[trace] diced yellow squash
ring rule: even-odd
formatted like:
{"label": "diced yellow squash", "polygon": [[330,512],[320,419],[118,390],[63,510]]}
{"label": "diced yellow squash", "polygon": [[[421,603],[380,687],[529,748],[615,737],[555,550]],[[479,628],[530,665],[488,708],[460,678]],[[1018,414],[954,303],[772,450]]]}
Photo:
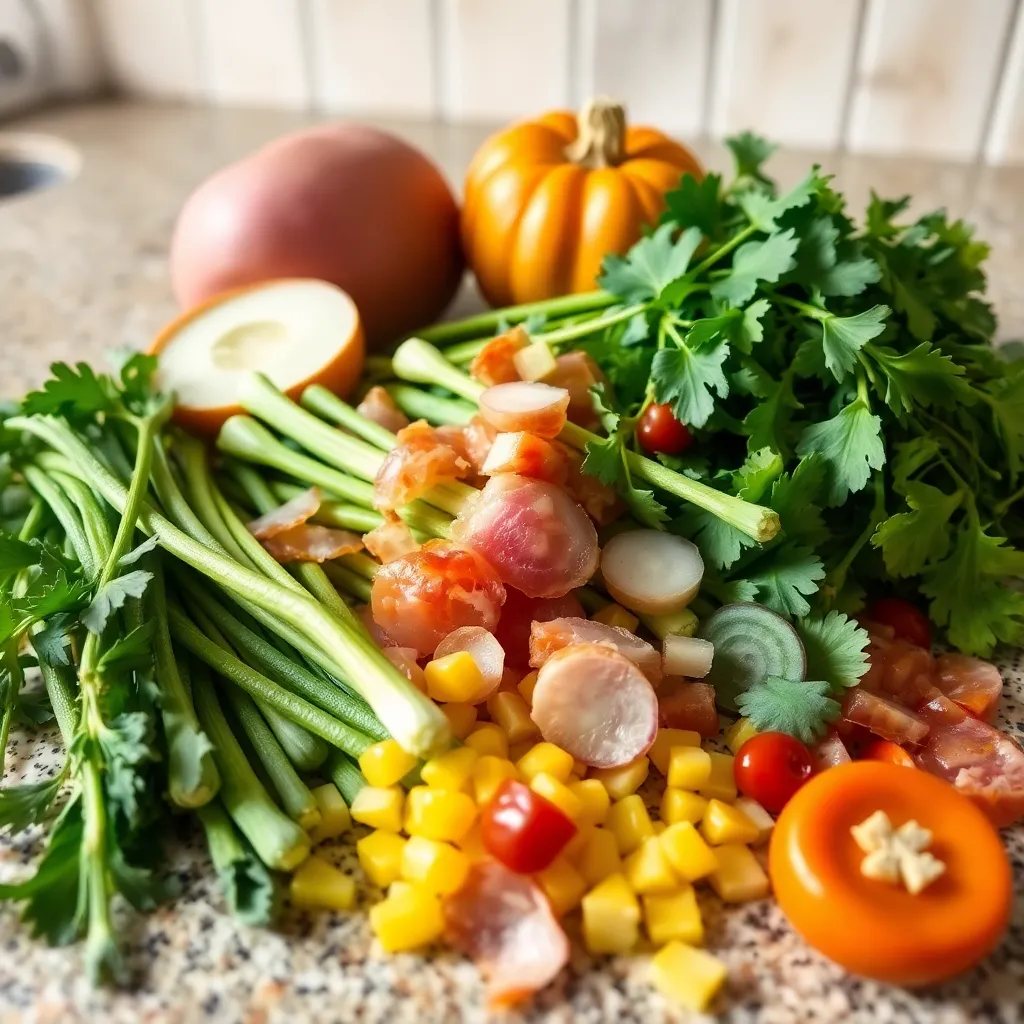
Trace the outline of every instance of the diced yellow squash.
{"label": "diced yellow squash", "polygon": [[453,735],[460,740],[464,740],[476,727],[478,712],[474,705],[465,703],[448,703],[440,705],[440,709],[447,718]]}
{"label": "diced yellow squash", "polygon": [[508,757],[511,762],[515,763],[529,751],[534,744],[533,740],[529,739],[523,741],[510,744]]}
{"label": "diced yellow squash", "polygon": [[518,692],[498,691],[487,700],[487,707],[492,720],[505,732],[510,745],[534,740],[540,736],[539,729],[530,716],[530,711],[523,698]]}
{"label": "diced yellow squash", "polygon": [[729,843],[749,844],[758,840],[760,832],[758,827],[742,810],[713,798],[709,803],[700,826],[700,832],[707,842],[716,846]]}
{"label": "diced yellow squash", "polygon": [[715,752],[708,752],[711,760],[711,772],[709,780],[699,789],[700,794],[710,799],[716,798],[729,803],[736,799],[737,791],[734,775],[734,756]]}
{"label": "diced yellow squash", "polygon": [[405,831],[411,836],[418,836],[439,841],[458,842],[471,828],[476,818],[477,806],[468,794],[418,785],[409,791],[406,802]]}
{"label": "diced yellow squash", "polygon": [[579,779],[586,777],[589,767],[586,763],[578,759],[574,759],[572,775]]}
{"label": "diced yellow squash", "polygon": [[370,785],[376,787],[389,787],[395,785],[417,765],[417,758],[403,749],[394,739],[388,739],[374,744],[366,749],[358,759],[360,770]]}
{"label": "diced yellow squash", "polygon": [[381,888],[385,888],[400,877],[402,856],[407,840],[396,833],[378,829],[356,842],[357,857],[364,872],[370,880]]}
{"label": "diced yellow squash", "polygon": [[548,868],[534,876],[536,881],[548,899],[554,914],[559,918],[577,907],[588,888],[587,882],[579,872],[563,854],[556,858]]}
{"label": "diced yellow squash", "polygon": [[655,820],[651,822],[654,829],[655,835],[660,835],[668,827],[667,823],[661,820]]}
{"label": "diced yellow squash", "polygon": [[620,855],[625,856],[637,849],[643,841],[655,834],[652,823],[642,798],[636,794],[632,794],[612,804],[607,815],[605,825],[615,837]]}
{"label": "diced yellow squash", "polygon": [[660,818],[669,825],[684,822],[696,823],[702,818],[709,802],[707,798],[685,790],[666,788],[663,793],[660,808]]}
{"label": "diced yellow squash", "polygon": [[522,697],[526,705],[532,708],[533,695],[538,679],[538,671],[531,671],[520,680],[517,685],[517,690]]}
{"label": "diced yellow squash", "polygon": [[659,946],[672,941],[680,941],[692,945],[700,945],[704,938],[704,928],[694,889],[688,884],[673,893],[646,895],[642,898],[644,921],[651,942]]}
{"label": "diced yellow squash", "polygon": [[573,769],[574,757],[554,744],[542,741],[534,746],[515,764],[519,771],[528,781],[538,774],[545,773],[563,783],[567,783]]}
{"label": "diced yellow squash", "polygon": [[749,719],[741,717],[737,720],[726,730],[724,738],[727,745],[734,755],[738,754],[739,750],[747,740],[758,734],[758,730]]}
{"label": "diced yellow squash", "polygon": [[639,938],[640,906],[625,877],[621,874],[612,874],[599,883],[582,898],[583,936],[587,950],[593,955],[608,954],[624,954],[630,952]]}
{"label": "diced yellow squash", "polygon": [[374,905],[369,912],[371,929],[385,950],[390,953],[413,950],[437,941],[443,934],[445,923],[441,902],[438,896],[421,885],[410,884],[409,888],[401,891]]}
{"label": "diced yellow squash", "polygon": [[630,632],[635,632],[639,625],[639,619],[635,615],[616,603],[610,603],[591,616],[593,621],[597,621],[609,626],[622,628]]}
{"label": "diced yellow squash", "polygon": [[437,702],[473,703],[473,698],[486,689],[480,670],[469,651],[458,651],[429,662],[424,669],[428,695]]}
{"label": "diced yellow squash", "polygon": [[581,853],[576,856],[575,864],[589,886],[595,886],[609,876],[619,873],[623,870],[621,858],[619,854],[617,840],[613,834],[602,828],[593,828]]}
{"label": "diced yellow squash", "polygon": [[336,786],[330,782],[311,789],[312,794],[320,811],[320,822],[310,832],[310,839],[315,844],[340,836],[351,828],[351,816],[349,810]]}
{"label": "diced yellow squash", "polygon": [[701,735],[695,731],[670,728],[659,728],[656,738],[647,755],[656,768],[663,776],[667,776],[669,767],[669,761],[672,748],[682,746],[690,746],[699,747],[701,743]]}
{"label": "diced yellow squash", "polygon": [[482,843],[479,821],[455,844],[464,853],[471,863],[475,863],[491,856]]}
{"label": "diced yellow squash", "polygon": [[364,786],[353,800],[350,809],[351,817],[359,823],[397,833],[402,830],[404,801],[404,791],[397,786],[385,787]]}
{"label": "diced yellow squash", "polygon": [[450,894],[462,886],[469,871],[470,862],[465,853],[449,844],[413,835],[406,843],[401,860],[401,877],[408,882],[417,883],[440,895]]}
{"label": "diced yellow squash", "polygon": [[508,779],[519,779],[519,773],[515,765],[505,758],[491,755],[485,755],[478,758],[473,770],[472,784],[474,796],[477,804],[481,807],[492,799],[499,786]]}
{"label": "diced yellow squash", "polygon": [[627,857],[624,862],[624,873],[633,890],[639,894],[659,894],[671,892],[677,889],[680,883],[657,837],[653,836],[643,841],[639,848]]}
{"label": "diced yellow squash", "polygon": [[413,890],[413,884],[398,878],[387,887],[387,897],[399,897]]}
{"label": "diced yellow squash", "polygon": [[669,787],[693,791],[698,790],[710,780],[711,772],[711,756],[699,747],[685,746],[671,748],[669,760],[669,769],[667,779]]}
{"label": "diced yellow squash", "polygon": [[468,791],[475,766],[479,756],[478,752],[464,745],[425,761],[420,773],[422,780],[430,787],[455,791]]}
{"label": "diced yellow squash", "polygon": [[465,737],[464,745],[476,751],[480,756],[493,756],[507,759],[509,746],[508,738],[502,729],[497,725],[491,722],[485,722],[477,725],[472,732]]}
{"label": "diced yellow squash", "polygon": [[650,765],[649,759],[645,756],[641,756],[626,764],[614,768],[602,769],[591,769],[589,777],[600,781],[605,787],[612,801],[620,800],[636,792],[648,777]]}
{"label": "diced yellow squash", "polygon": [[582,810],[577,822],[580,826],[587,825],[602,825],[606,819],[611,802],[607,789],[598,779],[583,779],[568,782],[568,788],[579,800],[582,806]]}
{"label": "diced yellow squash", "polygon": [[577,832],[573,837],[563,848],[560,856],[564,857],[571,863],[576,864],[586,848],[591,834],[596,826],[590,825],[577,826]]}
{"label": "diced yellow squash", "polygon": [[546,772],[540,772],[531,779],[529,785],[534,792],[543,797],[553,804],[575,823],[583,814],[583,803],[565,784]]}
{"label": "diced yellow squash", "polygon": [[520,349],[513,354],[512,361],[520,379],[527,381],[540,381],[556,371],[557,365],[555,357],[550,348],[543,340],[538,340]]}
{"label": "diced yellow squash", "polygon": [[724,963],[704,951],[674,940],[666,945],[652,958],[651,965],[652,984],[663,996],[695,1012],[705,1012],[727,979],[727,970]]}
{"label": "diced yellow squash", "polygon": [[774,827],[775,821],[766,809],[758,802],[749,798],[741,797],[736,800],[733,806],[744,813],[758,828],[758,834],[757,839],[752,841],[752,845],[759,845],[768,840]]}
{"label": "diced yellow squash", "polygon": [[716,855],[700,835],[692,823],[682,822],[670,826],[657,838],[675,872],[687,881],[692,882],[710,875],[718,866]]}
{"label": "diced yellow squash", "polygon": [[715,892],[724,902],[737,903],[758,899],[767,895],[769,891],[769,879],[752,851],[746,846],[738,844],[726,844],[715,848],[715,853],[718,863],[716,870],[710,875],[710,883]]}
{"label": "diced yellow squash", "polygon": [[354,879],[317,855],[312,855],[303,862],[291,877],[290,886],[290,900],[294,906],[305,908],[321,908],[341,911],[351,909],[355,900],[356,890]]}

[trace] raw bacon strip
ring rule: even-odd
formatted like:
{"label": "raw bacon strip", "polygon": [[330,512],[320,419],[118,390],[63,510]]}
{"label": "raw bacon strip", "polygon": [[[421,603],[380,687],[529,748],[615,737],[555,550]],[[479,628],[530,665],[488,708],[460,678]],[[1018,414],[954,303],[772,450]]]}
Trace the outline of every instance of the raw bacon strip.
{"label": "raw bacon strip", "polygon": [[411,648],[392,646],[386,646],[382,652],[385,658],[407,677],[412,684],[423,693],[427,693],[427,684],[423,669],[418,665],[417,652]]}
{"label": "raw bacon strip", "polygon": [[391,396],[383,387],[375,386],[370,388],[356,408],[357,412],[365,418],[394,433],[398,432],[409,425],[409,419],[397,406]]}
{"label": "raw bacon strip", "polygon": [[272,536],[262,541],[265,548],[278,562],[313,562],[320,563],[363,550],[363,540],[355,533],[314,524],[303,524]]}
{"label": "raw bacon strip", "polygon": [[454,630],[440,642],[434,652],[434,658],[439,659],[458,652],[465,651],[469,653],[480,671],[483,681],[483,689],[466,703],[477,704],[483,702],[501,685],[503,677],[505,654],[492,632],[479,626],[465,626]]}
{"label": "raw bacon strip", "polygon": [[521,380],[514,361],[515,353],[531,344],[529,336],[523,327],[517,325],[504,334],[495,337],[488,341],[472,361],[470,368],[470,376],[487,387]]}
{"label": "raw bacon strip", "polygon": [[636,664],[654,686],[662,679],[662,659],[656,648],[622,627],[611,626],[581,617],[563,617],[545,621],[533,621],[530,634],[530,667],[538,668],[545,664],[556,652],[574,644],[585,643],[597,643],[610,647]]}
{"label": "raw bacon strip", "polygon": [[457,480],[466,475],[471,467],[437,430],[421,419],[398,432],[398,444],[387,454],[374,480],[374,506],[380,510],[393,511],[408,504],[441,482]]}
{"label": "raw bacon strip", "polygon": [[922,743],[928,735],[929,725],[912,712],[884,698],[857,687],[848,692],[842,704],[842,717],[844,721],[866,728],[875,735],[902,745],[916,746]]}
{"label": "raw bacon strip", "polygon": [[481,473],[482,469],[498,431],[490,424],[480,416],[474,416],[470,423],[462,428],[463,443],[467,458],[471,465],[477,473]]}
{"label": "raw bacon strip", "polygon": [[539,887],[527,876],[515,873],[496,861],[481,861],[473,865],[462,887],[445,899],[446,942],[476,962],[487,981],[488,1005],[493,1011],[514,1005],[550,983],[569,961],[569,942]]}
{"label": "raw bacon strip", "polygon": [[527,431],[543,438],[555,438],[565,426],[570,395],[567,390],[537,382],[515,382],[493,385],[479,396],[480,415],[501,432]]}
{"label": "raw bacon strip", "polygon": [[673,680],[670,685],[667,680],[658,695],[660,725],[664,727],[694,731],[706,738],[717,736],[720,730],[714,689],[710,684],[677,680]]}
{"label": "raw bacon strip", "polygon": [[1003,681],[997,667],[978,658],[952,653],[940,656],[935,662],[936,685],[950,699],[983,721],[990,721],[1002,692]]}
{"label": "raw bacon strip", "polygon": [[371,531],[363,535],[363,542],[368,552],[383,564],[418,550],[419,546],[407,525],[399,519],[386,521]]}
{"label": "raw bacon strip", "polygon": [[625,764],[645,753],[653,743],[658,729],[658,700],[651,683],[633,662],[612,648],[602,644],[581,643],[556,651],[540,668],[534,693],[531,714],[544,739],[561,747],[579,760],[593,767],[608,768]]}
{"label": "raw bacon strip", "polygon": [[541,623],[564,617],[585,619],[585,611],[574,594],[570,593],[558,598],[531,598],[512,587],[506,587],[506,598],[495,635],[505,652],[506,662],[516,667],[525,669],[530,663],[530,644],[532,624],[536,622]]}
{"label": "raw bacon strip", "polygon": [[561,486],[565,484],[569,475],[570,463],[562,447],[527,432],[522,431],[513,433],[500,433],[496,435],[487,457],[480,471],[485,477],[503,473],[512,473],[530,478],[543,480]]}
{"label": "raw bacon strip", "polygon": [[593,429],[600,425],[595,409],[591,388],[599,384],[608,385],[607,378],[590,355],[580,351],[574,351],[555,358],[556,369],[544,379],[545,383],[566,389],[569,393],[570,397],[567,413],[569,420],[587,429]]}
{"label": "raw bacon strip", "polygon": [[311,487],[279,507],[268,512],[249,523],[247,527],[250,533],[258,539],[264,540],[303,524],[315,515],[321,505],[321,493],[317,487]]}

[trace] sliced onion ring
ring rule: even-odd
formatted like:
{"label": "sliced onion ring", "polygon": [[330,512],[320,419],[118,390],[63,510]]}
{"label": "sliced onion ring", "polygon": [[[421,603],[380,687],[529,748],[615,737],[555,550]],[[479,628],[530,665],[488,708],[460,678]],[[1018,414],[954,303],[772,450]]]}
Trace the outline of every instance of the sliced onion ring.
{"label": "sliced onion ring", "polygon": [[504,668],[505,652],[493,634],[481,626],[464,626],[456,629],[441,640],[434,652],[434,658],[438,659],[463,651],[468,652],[479,669],[484,685],[480,692],[467,700],[467,703],[476,704],[484,701],[501,685]]}
{"label": "sliced onion ring", "polygon": [[671,614],[687,606],[698,593],[704,572],[704,565],[698,549],[692,542],[660,530],[642,529],[619,533],[607,543],[602,551],[601,570],[609,594],[622,605],[642,614]]}
{"label": "sliced onion ring", "polygon": [[664,638],[662,654],[664,674],[699,679],[704,678],[711,669],[714,653],[714,645],[705,639],[673,635],[669,635]]}
{"label": "sliced onion ring", "polygon": [[496,385],[487,389],[480,395],[479,404],[481,416],[501,432],[527,431],[543,438],[555,438],[565,425],[570,397],[568,391],[538,382],[515,381]]}

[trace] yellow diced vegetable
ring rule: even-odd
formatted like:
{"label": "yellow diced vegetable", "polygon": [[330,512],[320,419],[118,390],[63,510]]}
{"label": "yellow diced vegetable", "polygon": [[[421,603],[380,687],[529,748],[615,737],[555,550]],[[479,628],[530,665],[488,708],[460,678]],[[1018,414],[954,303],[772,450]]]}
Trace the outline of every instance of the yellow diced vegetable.
{"label": "yellow diced vegetable", "polygon": [[440,706],[440,710],[447,717],[453,736],[460,740],[464,740],[476,727],[478,713],[477,709],[473,704],[459,703],[448,703]]}
{"label": "yellow diced vegetable", "polygon": [[382,787],[364,786],[353,799],[350,809],[351,817],[359,823],[397,833],[401,831],[403,822],[404,792],[398,786]]}
{"label": "yellow diced vegetable", "polygon": [[680,941],[692,945],[701,945],[704,937],[703,923],[693,887],[687,885],[673,893],[643,896],[642,901],[645,925],[651,942],[659,946],[671,941]]}
{"label": "yellow diced vegetable", "polygon": [[543,797],[553,804],[574,822],[578,821],[584,810],[582,802],[565,784],[546,772],[540,772],[531,779],[529,783],[530,787],[534,792]]}
{"label": "yellow diced vegetable", "polygon": [[555,358],[549,346],[543,340],[537,340],[515,352],[512,357],[512,361],[520,378],[525,381],[539,381],[555,372],[557,365]]}
{"label": "yellow diced vegetable", "polygon": [[385,950],[390,953],[413,950],[436,941],[443,935],[445,923],[441,902],[437,895],[420,885],[411,884],[408,889],[399,892],[378,903],[371,908],[369,914],[371,929]]}
{"label": "yellow diced vegetable", "polygon": [[667,779],[669,787],[695,791],[701,788],[711,779],[711,756],[699,747],[679,746],[671,749],[669,760],[669,769]]}
{"label": "yellow diced vegetable", "polygon": [[568,782],[568,788],[579,800],[582,806],[581,814],[578,820],[578,825],[602,825],[606,819],[611,801],[607,789],[598,779],[585,779]]}
{"label": "yellow diced vegetable", "polygon": [[534,876],[536,881],[548,899],[555,915],[561,917],[578,906],[588,887],[586,880],[565,856],[558,856],[548,868]]}
{"label": "yellow diced vegetable", "polygon": [[582,855],[588,843],[595,826],[591,825],[578,825],[576,835],[563,847],[561,855],[575,865]]}
{"label": "yellow diced vegetable", "polygon": [[670,942],[654,955],[651,962],[652,984],[665,997],[695,1012],[705,1012],[727,978],[727,969],[720,960],[701,950],[680,942]]}
{"label": "yellow diced vegetable", "polygon": [[679,882],[657,837],[652,836],[644,841],[624,862],[624,873],[633,890],[639,894],[669,893],[678,888]]}
{"label": "yellow diced vegetable", "polygon": [[758,730],[749,719],[741,717],[730,726],[725,733],[724,738],[727,745],[734,755],[738,753],[740,748],[749,739],[758,734]]}
{"label": "yellow diced vegetable", "polygon": [[709,803],[702,820],[700,830],[706,841],[715,846],[728,843],[738,843],[745,844],[757,841],[760,831],[758,827],[742,810],[713,798]]}
{"label": "yellow diced vegetable", "polygon": [[717,895],[725,902],[744,902],[761,898],[769,893],[769,879],[755,856],[749,847],[737,844],[726,844],[715,848],[715,852],[718,862],[718,868],[710,875],[710,883]]}
{"label": "yellow diced vegetable", "polygon": [[515,765],[521,774],[528,780],[541,773],[546,773],[562,783],[567,783],[573,769],[574,757],[554,744],[542,741],[531,748]]}
{"label": "yellow diced vegetable", "polygon": [[389,787],[395,785],[417,765],[417,758],[403,749],[393,738],[372,744],[358,757],[359,768],[369,784],[375,787]]}
{"label": "yellow diced vegetable", "polygon": [[463,746],[451,750],[425,762],[420,773],[422,780],[430,787],[455,791],[468,790],[472,776],[479,754],[470,747]]}
{"label": "yellow diced vegetable", "polygon": [[305,908],[322,908],[341,911],[351,909],[355,901],[356,887],[353,879],[317,855],[312,855],[303,862],[291,877],[290,886],[290,900],[294,906]]}
{"label": "yellow diced vegetable", "polygon": [[575,863],[588,885],[594,886],[608,877],[622,871],[622,861],[618,851],[617,840],[613,834],[602,828],[594,828],[590,834],[583,850],[576,858]]}
{"label": "yellow diced vegetable", "polygon": [[472,699],[486,689],[480,670],[469,651],[458,651],[429,662],[424,669],[428,695],[434,700],[439,702],[472,703]]}
{"label": "yellow diced vegetable", "polygon": [[533,740],[529,739],[523,741],[510,744],[508,758],[514,763],[518,762],[530,750],[534,744]]}
{"label": "yellow diced vegetable", "polygon": [[406,842],[401,861],[401,877],[408,882],[421,884],[431,891],[441,895],[449,894],[461,887],[469,871],[470,861],[464,852],[447,843],[435,841],[414,835]]}
{"label": "yellow diced vegetable", "polygon": [[639,938],[640,905],[623,874],[615,874],[606,878],[582,897],[583,937],[587,949],[592,955],[607,954],[625,954],[632,950]]}
{"label": "yellow diced vegetable", "polygon": [[652,825],[654,829],[655,835],[660,835],[668,826],[666,822],[659,820],[652,821]]}
{"label": "yellow diced vegetable", "polygon": [[714,752],[708,752],[711,760],[711,774],[709,780],[699,788],[700,794],[710,799],[716,798],[723,801],[731,803],[737,797],[737,791],[734,775],[734,764],[735,758],[731,755]]}
{"label": "yellow diced vegetable", "polygon": [[333,839],[347,832],[351,827],[351,816],[349,810],[336,786],[330,782],[310,790],[320,811],[321,818],[320,823],[311,830],[310,835],[311,841],[316,844],[328,839]]}
{"label": "yellow diced vegetable", "polygon": [[690,746],[699,747],[701,743],[701,735],[695,731],[670,728],[660,728],[653,744],[648,752],[649,759],[663,776],[668,776],[670,754],[673,747]]}
{"label": "yellow diced vegetable", "polygon": [[618,604],[610,603],[590,617],[594,620],[610,626],[622,628],[630,632],[636,632],[639,625],[639,619],[633,614]]}
{"label": "yellow diced vegetable", "polygon": [[370,880],[381,888],[385,888],[400,877],[402,855],[407,840],[394,832],[379,830],[373,832],[359,840],[356,844],[357,857],[364,872]]}
{"label": "yellow diced vegetable", "polygon": [[475,750],[480,756],[494,756],[507,759],[509,745],[507,736],[499,726],[491,722],[479,723],[474,730],[465,737],[464,742],[465,746]]}
{"label": "yellow diced vegetable", "polygon": [[499,691],[488,698],[487,707],[492,719],[505,733],[510,744],[520,743],[540,736],[539,729],[530,716],[530,711],[519,692]]}
{"label": "yellow diced vegetable", "polygon": [[589,766],[584,762],[575,758],[574,760],[572,775],[580,779],[584,778],[586,776]]}
{"label": "yellow diced vegetable", "polygon": [[636,792],[648,777],[650,764],[649,759],[644,755],[626,764],[618,767],[606,769],[594,769],[589,773],[589,777],[600,781],[605,787],[611,800],[620,800]]}
{"label": "yellow diced vegetable", "polygon": [[387,887],[387,898],[398,897],[415,890],[413,884],[398,878]]}
{"label": "yellow diced vegetable", "polygon": [[701,819],[709,802],[707,798],[685,790],[666,788],[663,794],[660,809],[660,818],[669,825],[681,822],[697,823]]}
{"label": "yellow diced vegetable", "polygon": [[517,685],[517,690],[522,697],[527,706],[532,708],[533,695],[538,679],[538,671],[530,671]]}
{"label": "yellow diced vegetable", "polygon": [[474,767],[472,782],[475,799],[478,805],[482,806],[491,800],[499,786],[507,779],[519,779],[519,773],[514,764],[505,758],[489,755],[480,756]]}
{"label": "yellow diced vegetable", "polygon": [[658,838],[669,861],[675,871],[685,880],[692,882],[710,875],[718,866],[716,855],[700,835],[692,823],[681,822],[668,827]]}
{"label": "yellow diced vegetable", "polygon": [[472,864],[491,856],[483,845],[480,830],[479,823],[475,823],[471,829],[457,842],[458,848],[464,853]]}
{"label": "yellow diced vegetable", "polygon": [[767,810],[758,802],[742,796],[736,800],[733,806],[744,813],[758,828],[758,834],[757,839],[753,841],[753,845],[758,845],[766,841],[770,836],[775,824],[774,820]]}
{"label": "yellow diced vegetable", "polygon": [[644,840],[655,834],[652,823],[644,803],[639,795],[633,794],[611,805],[606,820],[606,826],[616,839],[620,855],[625,856],[637,849]]}
{"label": "yellow diced vegetable", "polygon": [[477,808],[472,798],[464,793],[419,786],[410,790],[408,794],[404,827],[408,834],[441,841],[458,842],[471,828],[476,818]]}

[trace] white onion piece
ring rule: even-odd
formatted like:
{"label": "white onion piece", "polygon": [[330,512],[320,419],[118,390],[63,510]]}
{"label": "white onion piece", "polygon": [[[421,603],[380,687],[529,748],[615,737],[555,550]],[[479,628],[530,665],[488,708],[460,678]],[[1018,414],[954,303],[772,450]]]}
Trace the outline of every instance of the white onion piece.
{"label": "white onion piece", "polygon": [[493,634],[481,626],[464,626],[456,629],[447,635],[438,645],[434,653],[434,658],[439,659],[458,652],[465,651],[471,655],[481,674],[484,685],[480,692],[466,702],[475,704],[480,703],[487,699],[501,684],[504,668],[505,652]]}
{"label": "white onion piece", "polygon": [[703,679],[711,669],[714,652],[713,643],[700,638],[672,635],[664,637],[662,656],[663,670],[665,675],[681,676],[693,679]]}
{"label": "white onion piece", "polygon": [[565,425],[570,397],[566,389],[553,387],[539,382],[517,381],[495,385],[487,389],[480,395],[479,404],[481,416],[501,432],[527,431],[541,437],[550,438],[556,437]]}
{"label": "white onion piece", "polygon": [[691,542],[675,535],[652,529],[642,529],[618,534],[605,545],[601,559],[601,572],[609,594],[622,605],[638,613],[661,615],[676,612],[687,606],[698,593],[704,572],[704,565],[698,548]]}
{"label": "white onion piece", "polygon": [[543,341],[536,341],[513,354],[513,363],[521,379],[525,381],[539,381],[556,371],[557,365],[555,358],[550,349]]}

